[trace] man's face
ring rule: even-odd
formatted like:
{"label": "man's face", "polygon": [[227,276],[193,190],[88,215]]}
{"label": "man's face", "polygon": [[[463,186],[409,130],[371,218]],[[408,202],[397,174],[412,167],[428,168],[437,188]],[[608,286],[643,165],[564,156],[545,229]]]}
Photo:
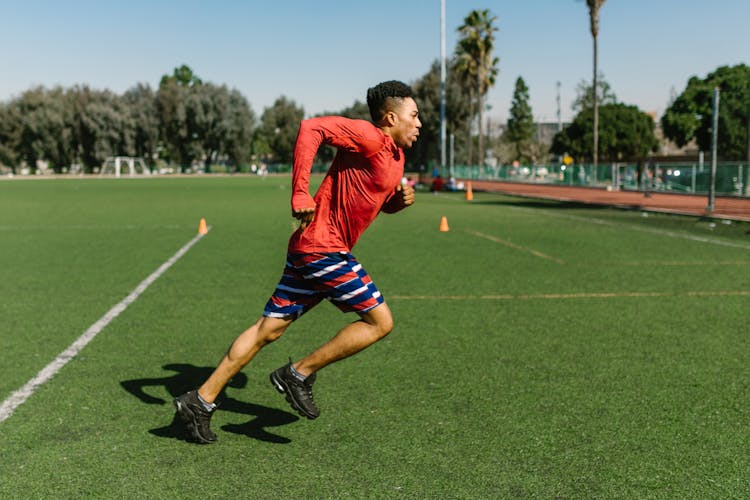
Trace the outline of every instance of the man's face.
{"label": "man's face", "polygon": [[419,112],[416,103],[413,98],[407,97],[402,100],[401,104],[392,111],[394,115],[394,124],[391,130],[391,135],[396,145],[402,148],[410,148],[417,139],[422,124],[418,116]]}

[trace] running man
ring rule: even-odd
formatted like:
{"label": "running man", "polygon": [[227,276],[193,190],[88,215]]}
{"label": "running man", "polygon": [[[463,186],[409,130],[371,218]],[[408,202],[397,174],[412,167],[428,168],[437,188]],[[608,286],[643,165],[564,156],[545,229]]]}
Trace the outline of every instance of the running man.
{"label": "running man", "polygon": [[[333,116],[306,119],[301,122],[294,150],[291,201],[292,214],[301,224],[289,240],[286,264],[280,281],[257,322],[237,337],[212,374],[198,389],[174,399],[177,417],[185,424],[192,439],[207,444],[216,441],[216,435],[210,430],[210,420],[216,408],[215,400],[226,385],[264,346],[278,339],[294,321],[325,298],[344,312],[356,312],[360,318],[345,327],[318,349],[296,362],[291,361],[270,374],[271,383],[300,415],[313,420],[321,414],[313,399],[312,388],[317,372],[329,364],[351,356],[385,337],[393,328],[392,314],[383,297],[362,266],[350,252],[359,238],[380,212],[395,213],[414,203],[414,189],[401,183],[404,165],[403,149],[411,147],[418,137],[421,124],[410,87],[399,81],[387,81],[367,90],[367,102],[373,123]],[[336,155],[314,198],[309,195],[309,181],[314,156],[323,143],[337,148]]]}

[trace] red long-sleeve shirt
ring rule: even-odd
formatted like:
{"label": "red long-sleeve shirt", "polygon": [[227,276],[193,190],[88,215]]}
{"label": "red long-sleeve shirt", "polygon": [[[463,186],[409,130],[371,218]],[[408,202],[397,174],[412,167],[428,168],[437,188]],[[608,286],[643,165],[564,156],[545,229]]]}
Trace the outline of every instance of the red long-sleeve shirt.
{"label": "red long-sleeve shirt", "polygon": [[[301,122],[295,146],[293,159],[292,198],[291,202],[293,210],[316,207],[313,220],[304,230],[300,228],[291,235],[288,247],[290,253],[350,251],[366,228],[371,224],[386,203],[394,194],[403,174],[404,161],[403,152],[394,142],[392,138],[370,122],[332,116],[307,119]],[[328,172],[313,198],[309,193],[309,180],[314,157],[322,143],[337,147],[337,152]]]}

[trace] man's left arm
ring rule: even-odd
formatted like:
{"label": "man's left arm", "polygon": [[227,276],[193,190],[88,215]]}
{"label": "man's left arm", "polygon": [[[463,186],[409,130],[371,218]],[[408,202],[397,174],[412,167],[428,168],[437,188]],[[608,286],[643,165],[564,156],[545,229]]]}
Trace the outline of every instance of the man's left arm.
{"label": "man's left arm", "polygon": [[400,211],[414,203],[415,197],[414,187],[404,184],[400,184],[396,187],[395,191],[385,203],[380,211],[390,214]]}

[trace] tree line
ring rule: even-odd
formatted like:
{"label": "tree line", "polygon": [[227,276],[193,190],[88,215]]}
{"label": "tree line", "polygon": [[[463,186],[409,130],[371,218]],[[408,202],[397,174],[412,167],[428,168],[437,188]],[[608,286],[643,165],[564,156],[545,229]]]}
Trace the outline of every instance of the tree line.
{"label": "tree line", "polygon": [[[95,171],[110,156],[135,156],[143,158],[150,167],[164,165],[179,166],[183,171],[197,166],[205,170],[219,163],[234,171],[251,162],[290,163],[298,125],[305,115],[303,107],[285,96],[280,97],[257,118],[247,99],[236,90],[201,80],[190,67],[184,65],[163,76],[156,91],[146,84],[138,84],[119,95],[108,90],[93,89],[85,85],[68,88],[32,88],[7,102],[0,103],[0,165],[15,171],[23,165],[34,171],[41,162],[58,173],[77,167],[87,172]],[[483,100],[496,78],[498,59],[493,55],[496,18],[486,10],[470,12],[459,29],[460,37],[455,56],[450,65],[447,108],[451,132],[465,138],[456,148],[459,155],[468,154],[467,162],[474,163],[472,150],[475,140],[479,143],[477,158],[484,158],[482,123]],[[416,148],[408,152],[407,161],[411,166],[433,164],[439,156],[439,127],[440,89],[439,66],[436,61],[424,76],[412,82],[425,125]],[[358,100],[349,107],[328,113],[369,120],[366,104]],[[318,155],[321,162],[333,156],[331,148],[325,148]],[[472,136],[473,124],[477,116],[480,134]]]}
{"label": "tree line", "polygon": [[57,173],[76,165],[90,173],[110,156],[138,156],[154,167],[159,162],[187,167],[197,162],[223,162],[239,164],[250,158],[250,145],[256,126],[256,118],[247,101],[240,93],[225,86],[201,82],[186,65],[162,78],[158,89],[154,91],[148,85],[138,84],[120,95],[107,90],[98,90],[83,86],[47,89],[41,87],[30,89],[0,107],[0,162],[15,170],[20,164],[35,169],[39,162],[47,162]]}
{"label": "tree line", "polygon": [[[237,90],[204,81],[185,64],[162,76],[157,90],[140,83],[120,95],[83,86],[29,89],[10,101],[0,103],[0,165],[15,171],[22,165],[34,170],[41,161],[58,173],[76,167],[92,173],[110,156],[134,156],[143,158],[150,167],[171,166],[186,170],[198,167],[205,171],[218,164],[233,172],[252,162],[291,163],[293,146],[299,122],[305,117],[304,107],[283,95],[257,117],[247,99]],[[470,165],[483,164],[489,155],[503,162],[544,163],[554,156],[569,155],[579,162],[595,159],[605,161],[630,161],[643,158],[658,148],[653,117],[633,106],[619,101],[601,74],[591,83],[581,81],[574,104],[575,119],[554,136],[551,146],[535,139],[535,126],[529,97],[530,90],[521,76],[517,77],[508,120],[501,137],[494,136],[483,116],[486,94],[499,78],[499,58],[494,54],[497,19],[487,10],[470,11],[458,29],[459,39],[449,63],[445,85],[447,130],[452,137],[456,163]],[[718,137],[719,155],[727,159],[750,158],[750,67],[742,64],[719,68],[704,79],[691,78],[684,92],[672,101],[660,122],[665,136],[681,147],[694,142],[702,151],[710,148],[711,96],[714,86],[722,89]],[[439,60],[435,60],[426,73],[411,83],[423,123],[419,141],[406,154],[409,167],[434,166],[440,157],[441,74]],[[325,113],[369,120],[366,103],[356,100],[350,107]],[[320,162],[329,162],[335,151],[325,147],[317,154]]]}

